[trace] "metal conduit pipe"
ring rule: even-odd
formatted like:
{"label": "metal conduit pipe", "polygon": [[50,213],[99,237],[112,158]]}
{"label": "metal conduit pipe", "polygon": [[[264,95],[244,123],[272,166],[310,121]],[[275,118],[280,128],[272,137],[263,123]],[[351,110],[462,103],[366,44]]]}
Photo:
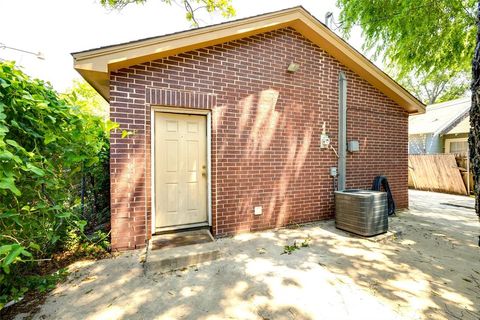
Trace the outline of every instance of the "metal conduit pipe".
{"label": "metal conduit pipe", "polygon": [[346,137],[347,125],[347,107],[346,103],[347,97],[347,80],[344,72],[339,72],[339,97],[338,120],[338,181],[337,190],[342,191],[346,189],[346,163],[347,141]]}

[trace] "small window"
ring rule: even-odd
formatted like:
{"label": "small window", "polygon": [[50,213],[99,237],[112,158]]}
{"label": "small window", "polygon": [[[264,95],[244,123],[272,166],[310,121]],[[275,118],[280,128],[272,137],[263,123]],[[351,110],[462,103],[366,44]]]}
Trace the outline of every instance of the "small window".
{"label": "small window", "polygon": [[468,141],[466,140],[462,141],[447,141],[448,146],[447,153],[456,153],[454,154],[467,153],[468,151]]}

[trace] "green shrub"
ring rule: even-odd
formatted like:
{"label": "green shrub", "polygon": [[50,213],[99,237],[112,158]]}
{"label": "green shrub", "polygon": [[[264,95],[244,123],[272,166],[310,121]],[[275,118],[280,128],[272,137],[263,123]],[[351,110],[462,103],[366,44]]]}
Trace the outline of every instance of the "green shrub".
{"label": "green shrub", "polygon": [[74,104],[78,97],[72,95],[61,97],[46,82],[28,77],[12,63],[0,61],[0,310],[7,301],[20,298],[27,290],[49,288],[56,276],[40,277],[35,273],[39,260],[50,258],[53,253],[64,249],[74,241],[80,242],[87,239],[84,234],[86,227],[93,231],[99,222],[95,220],[108,221],[109,212],[108,183],[108,133],[116,124],[84,111]]}

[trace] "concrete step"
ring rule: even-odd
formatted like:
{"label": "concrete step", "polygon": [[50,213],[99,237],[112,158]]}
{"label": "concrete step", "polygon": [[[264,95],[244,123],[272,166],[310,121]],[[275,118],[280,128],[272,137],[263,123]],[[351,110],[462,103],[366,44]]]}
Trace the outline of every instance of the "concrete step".
{"label": "concrete step", "polygon": [[152,244],[155,241],[151,241],[147,253],[146,260],[144,264],[145,270],[147,274],[160,274],[178,270],[216,260],[221,257],[221,251],[216,242],[200,243],[174,247],[170,247],[154,250],[152,250]]}

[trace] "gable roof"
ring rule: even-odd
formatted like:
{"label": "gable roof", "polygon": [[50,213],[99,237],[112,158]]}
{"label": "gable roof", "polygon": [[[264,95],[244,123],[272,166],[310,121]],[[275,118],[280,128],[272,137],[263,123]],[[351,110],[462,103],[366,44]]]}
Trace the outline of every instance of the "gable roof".
{"label": "gable roof", "polygon": [[252,17],[171,34],[114,45],[73,53],[74,67],[102,96],[108,100],[109,92],[109,72],[114,70],[176,54],[222,43],[282,28],[291,27],[334,57],[340,62],[358,74],[383,93],[401,106],[409,113],[423,113],[425,107],[422,103],[365,57],[318,20],[302,7],[294,7],[283,10]]}
{"label": "gable roof", "polygon": [[[467,97],[431,105],[426,107],[426,113],[420,115],[416,115],[409,118],[409,134],[430,134],[438,135],[450,133],[464,133],[462,132],[452,132],[460,123],[464,123],[466,118],[468,118],[471,102],[471,98]],[[469,121],[468,124],[468,128],[465,132],[469,132]]]}

